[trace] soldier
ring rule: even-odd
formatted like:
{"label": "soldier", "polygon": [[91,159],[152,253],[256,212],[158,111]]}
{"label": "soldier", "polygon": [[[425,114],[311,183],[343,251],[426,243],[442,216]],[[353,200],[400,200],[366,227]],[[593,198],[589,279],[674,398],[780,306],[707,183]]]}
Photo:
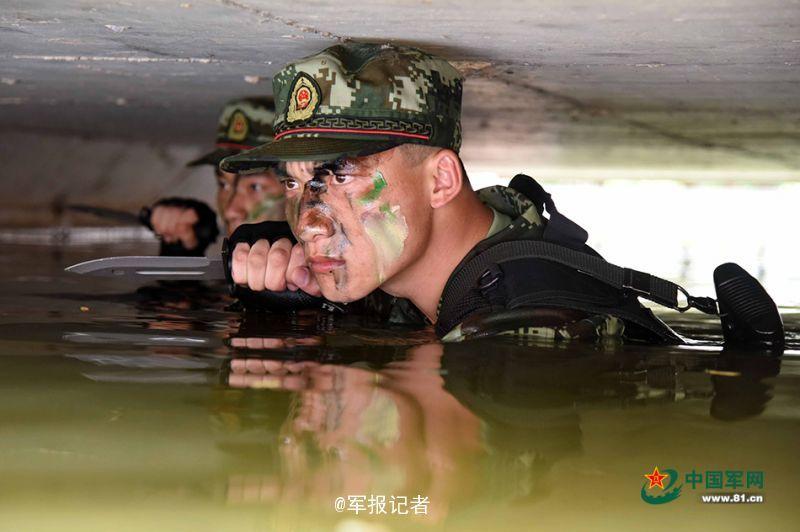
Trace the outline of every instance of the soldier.
{"label": "soldier", "polygon": [[[272,124],[274,117],[274,104],[272,98],[251,98],[232,99],[225,105],[219,118],[215,149],[201,157],[188,163],[189,167],[208,165],[214,167],[217,184],[217,210],[228,236],[243,223],[285,220],[283,187],[273,169],[268,165],[258,172],[245,175],[219,170],[218,164],[224,158],[272,140]],[[151,223],[154,231],[162,240],[162,254],[177,255],[203,255],[208,245],[212,243],[218,234],[216,215],[205,203],[196,200],[181,198],[169,198],[158,201],[152,208]]]}
{"label": "soldier", "polygon": [[692,297],[677,285],[642,272],[611,265],[586,245],[587,232],[559,213],[549,195],[530,177],[519,175],[507,186],[473,191],[458,153],[461,142],[460,114],[462,78],[448,62],[413,48],[345,42],[288,65],[275,75],[273,85],[277,111],[272,142],[221,161],[221,169],[234,173],[275,165],[286,189],[287,219],[300,244],[284,239],[237,244],[233,254],[233,280],[254,290],[300,290],[338,302],[355,301],[379,287],[393,296],[408,298],[427,316],[443,339],[452,341],[508,333],[552,339],[612,337],[659,343],[680,343],[685,340],[639,303],[638,296],[678,309],[678,293],[687,296],[682,308],[694,307],[716,315],[718,303],[727,342],[768,347],[782,347],[784,330],[775,304],[757,281],[735,264],[722,265],[715,272],[718,300]]}
{"label": "soldier", "polygon": [[[291,231],[285,221],[285,200],[284,187],[276,173],[276,163],[267,163],[243,173],[222,171],[218,165],[222,159],[267,142],[273,138],[274,103],[272,98],[249,97],[232,100],[226,104],[219,118],[216,149],[191,162],[187,166],[209,165],[214,167],[217,181],[217,211],[220,215],[227,235],[234,242],[246,240],[252,224],[261,231],[267,230],[271,239],[277,235],[291,235]],[[157,202],[152,209],[151,224],[154,230],[162,239],[161,254],[177,256],[202,255],[218,234],[216,216],[206,204],[196,200],[180,198],[169,198]],[[392,323],[419,324],[423,319],[411,304],[377,291],[348,308],[350,313],[373,315],[379,319],[387,319]],[[296,302],[290,298],[263,298],[244,290],[237,290],[235,296],[247,309],[281,311],[291,310]],[[179,293],[187,290],[187,284],[181,283]]]}

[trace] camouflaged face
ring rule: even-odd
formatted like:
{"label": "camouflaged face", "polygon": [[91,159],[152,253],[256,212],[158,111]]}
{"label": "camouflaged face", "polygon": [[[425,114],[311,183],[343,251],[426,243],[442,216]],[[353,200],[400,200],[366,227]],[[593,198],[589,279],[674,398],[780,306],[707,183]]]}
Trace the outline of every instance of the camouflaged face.
{"label": "camouflaged face", "polygon": [[263,144],[272,140],[273,136],[273,123],[275,116],[273,99],[251,97],[232,100],[227,103],[220,114],[217,130],[217,146],[226,148],[247,149]]}
{"label": "camouflaged face", "polygon": [[462,93],[462,78],[459,72],[446,61],[411,47],[354,43],[343,43],[290,64],[275,75],[273,85],[277,113],[274,124],[276,139],[308,136],[346,138],[372,138],[440,146],[458,151],[461,144],[460,117]]}

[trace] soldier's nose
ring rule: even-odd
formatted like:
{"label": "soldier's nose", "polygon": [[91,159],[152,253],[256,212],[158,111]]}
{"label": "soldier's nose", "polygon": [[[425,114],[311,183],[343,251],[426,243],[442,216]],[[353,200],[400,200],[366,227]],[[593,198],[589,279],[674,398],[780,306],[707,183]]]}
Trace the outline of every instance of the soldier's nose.
{"label": "soldier's nose", "polygon": [[247,211],[245,203],[241,201],[236,197],[233,197],[228,203],[225,207],[223,215],[225,219],[234,219],[243,218],[247,215]]}
{"label": "soldier's nose", "polygon": [[327,191],[327,187],[324,181],[320,179],[315,178],[307,182],[306,187],[308,192],[312,194],[321,194]]}
{"label": "soldier's nose", "polygon": [[313,208],[305,211],[301,214],[298,223],[298,238],[304,242],[310,242],[320,238],[326,238],[331,237],[334,233],[334,225],[332,220],[318,209]]}

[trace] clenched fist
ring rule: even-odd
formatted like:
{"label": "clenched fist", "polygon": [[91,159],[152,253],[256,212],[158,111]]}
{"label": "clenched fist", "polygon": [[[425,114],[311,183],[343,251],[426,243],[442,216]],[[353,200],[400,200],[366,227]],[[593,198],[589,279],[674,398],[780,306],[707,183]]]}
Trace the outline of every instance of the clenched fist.
{"label": "clenched fist", "polygon": [[311,295],[317,296],[321,294],[320,287],[307,266],[302,245],[294,244],[287,238],[281,238],[270,244],[268,240],[263,239],[255,242],[252,246],[246,243],[241,242],[237,244],[233,251],[231,272],[234,283],[248,287],[254,291],[283,291],[287,289],[294,291],[299,289]]}
{"label": "clenched fist", "polygon": [[195,226],[199,220],[199,216],[195,209],[188,207],[165,205],[157,205],[152,208],[152,212],[150,222],[154,232],[165,242],[169,244],[180,242],[183,247],[188,250],[192,250],[198,246],[198,238],[195,230]]}

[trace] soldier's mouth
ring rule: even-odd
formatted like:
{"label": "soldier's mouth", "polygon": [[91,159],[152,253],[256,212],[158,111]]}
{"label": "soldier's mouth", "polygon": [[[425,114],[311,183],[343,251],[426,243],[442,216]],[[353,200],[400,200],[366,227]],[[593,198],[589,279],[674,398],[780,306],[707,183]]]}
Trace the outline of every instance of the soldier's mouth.
{"label": "soldier's mouth", "polygon": [[312,271],[316,273],[329,273],[345,266],[345,261],[337,258],[320,255],[311,256],[307,261],[309,266]]}

